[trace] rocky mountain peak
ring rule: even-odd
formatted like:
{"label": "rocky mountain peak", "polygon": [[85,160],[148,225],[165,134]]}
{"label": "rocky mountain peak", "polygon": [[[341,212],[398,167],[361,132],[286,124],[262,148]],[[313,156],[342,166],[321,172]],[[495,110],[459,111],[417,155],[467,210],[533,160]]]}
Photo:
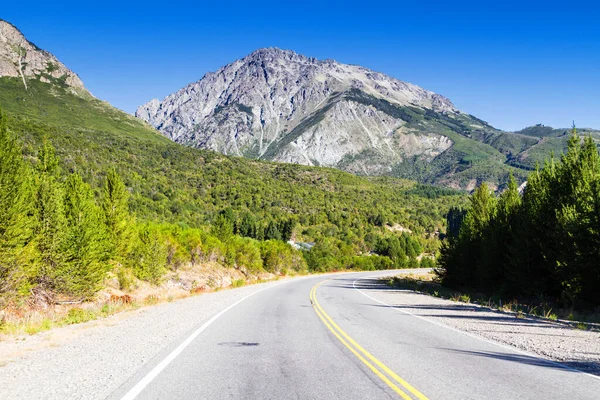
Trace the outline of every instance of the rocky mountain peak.
{"label": "rocky mountain peak", "polygon": [[27,88],[27,81],[30,79],[38,79],[43,82],[48,83],[53,83],[68,87],[75,93],[80,94],[84,93],[89,94],[80,78],[63,64],[52,54],[39,48],[34,44],[27,40],[25,36],[13,25],[6,21],[0,19],[0,77],[17,77],[22,79],[24,87]]}
{"label": "rocky mountain peak", "polygon": [[[418,120],[410,113],[440,115],[462,115],[446,97],[360,66],[344,64],[333,60],[321,60],[278,48],[262,48],[211,73],[159,101],[155,99],[137,109],[136,116],[150,123],[166,136],[179,143],[218,151],[227,154],[312,165],[334,166],[354,172],[376,174],[389,172],[390,166],[416,154],[431,158],[451,146],[451,141],[432,132],[427,138],[413,138],[399,133],[411,133],[407,124]],[[361,156],[367,161],[348,166],[348,160]],[[375,152],[378,157],[367,157],[369,152]],[[407,146],[407,140],[414,143]]]}
{"label": "rocky mountain peak", "polygon": [[254,51],[247,56],[242,59],[242,61],[247,60],[272,60],[277,58],[282,59],[292,60],[295,58],[301,58],[306,59],[306,57],[302,56],[291,50],[286,50],[275,47],[269,47],[267,48],[261,48]]}

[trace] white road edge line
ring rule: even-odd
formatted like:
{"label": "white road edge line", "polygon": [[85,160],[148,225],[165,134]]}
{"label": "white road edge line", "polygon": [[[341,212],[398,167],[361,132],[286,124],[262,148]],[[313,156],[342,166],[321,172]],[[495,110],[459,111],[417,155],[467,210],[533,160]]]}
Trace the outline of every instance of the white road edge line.
{"label": "white road edge line", "polygon": [[353,288],[365,296],[372,300],[389,307],[399,312],[409,315],[437,326],[442,327],[478,340],[480,340],[490,344],[498,346],[506,350],[519,353],[526,356],[538,359],[549,364],[574,372],[581,373],[600,381],[600,377],[589,373],[563,364],[555,361],[543,358],[536,354],[526,352],[518,348],[514,347],[498,342],[463,331],[418,315],[412,313],[401,309],[397,306],[394,306],[379,300],[365,293],[355,285],[356,282],[364,279],[368,279],[376,277],[381,277],[381,275],[376,275],[364,278],[359,278],[353,281]]}
{"label": "white road edge line", "polygon": [[252,296],[265,290],[269,289],[291,281],[287,280],[268,287],[263,288],[248,295],[239,300],[222,310],[207,321],[199,328],[195,331],[184,341],[157,365],[120,399],[123,400],[133,400],[178,356],[184,349],[192,343],[192,341],[220,317],[228,311],[240,303]]}

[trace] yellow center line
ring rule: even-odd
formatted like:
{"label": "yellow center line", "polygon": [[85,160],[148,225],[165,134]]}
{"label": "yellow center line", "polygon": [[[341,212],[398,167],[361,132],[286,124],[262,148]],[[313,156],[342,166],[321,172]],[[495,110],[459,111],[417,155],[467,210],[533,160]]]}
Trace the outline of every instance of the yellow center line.
{"label": "yellow center line", "polygon": [[[311,290],[310,298],[313,303],[317,314],[329,330],[355,355],[390,387],[404,399],[412,399],[410,397],[378,370],[354,349],[355,348],[375,364],[390,377],[420,400],[427,400],[427,397],[425,396],[407,382],[400,377],[384,364],[368,352],[340,328],[328,315],[319,304],[316,297],[317,288],[326,281],[322,281],[314,286]],[[354,348],[349,343],[353,344]]]}
{"label": "yellow center line", "polygon": [[353,348],[333,329],[319,311],[315,309],[316,313],[325,325],[338,339],[343,344],[360,360],[374,373],[380,378],[392,389],[404,399],[407,400],[412,400],[410,396],[405,393],[397,386],[393,382],[370,363]]}

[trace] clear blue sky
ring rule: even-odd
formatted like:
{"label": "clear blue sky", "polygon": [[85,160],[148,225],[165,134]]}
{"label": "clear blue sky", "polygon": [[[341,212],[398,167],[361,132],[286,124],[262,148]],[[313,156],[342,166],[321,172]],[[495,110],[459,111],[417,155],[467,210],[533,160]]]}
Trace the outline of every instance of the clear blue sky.
{"label": "clear blue sky", "polygon": [[359,64],[447,96],[462,110],[477,116],[502,129],[513,130],[538,123],[559,127],[568,127],[573,119],[580,126],[600,127],[600,6],[598,2],[564,1],[559,3],[531,1],[392,1],[234,1],[188,2],[173,0],[159,2],[52,2],[35,0],[30,2],[2,1],[0,17],[16,25],[31,41],[54,54],[81,77],[88,88],[98,97],[128,112],[156,96],[160,99],[204,75],[261,47],[276,46],[319,58],[332,58],[344,63]]}

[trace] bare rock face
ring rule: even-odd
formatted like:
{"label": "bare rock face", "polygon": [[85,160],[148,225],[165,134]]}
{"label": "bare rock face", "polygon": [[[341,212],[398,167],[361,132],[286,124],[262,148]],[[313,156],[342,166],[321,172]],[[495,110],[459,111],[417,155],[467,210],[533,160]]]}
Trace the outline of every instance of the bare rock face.
{"label": "bare rock face", "polygon": [[37,79],[47,83],[58,83],[71,89],[73,93],[80,94],[89,94],[80,78],[63,64],[53,55],[39,48],[27,40],[21,32],[15,27],[6,21],[0,20],[0,77],[18,77],[22,79],[26,89],[28,79]]}
{"label": "bare rock face", "polygon": [[179,143],[217,151],[225,154],[310,165],[337,167],[355,173],[372,175],[388,173],[394,165],[410,157],[418,156],[424,159],[432,159],[453,145],[452,141],[441,133],[416,124],[411,115],[423,115],[426,111],[445,116],[463,115],[447,98],[416,86],[359,66],[342,64],[332,60],[320,60],[303,56],[291,51],[269,48],[259,50],[212,73],[207,74],[199,81],[191,84],[160,101],[155,99],[137,109],[136,116],[150,123],[166,136]]}

